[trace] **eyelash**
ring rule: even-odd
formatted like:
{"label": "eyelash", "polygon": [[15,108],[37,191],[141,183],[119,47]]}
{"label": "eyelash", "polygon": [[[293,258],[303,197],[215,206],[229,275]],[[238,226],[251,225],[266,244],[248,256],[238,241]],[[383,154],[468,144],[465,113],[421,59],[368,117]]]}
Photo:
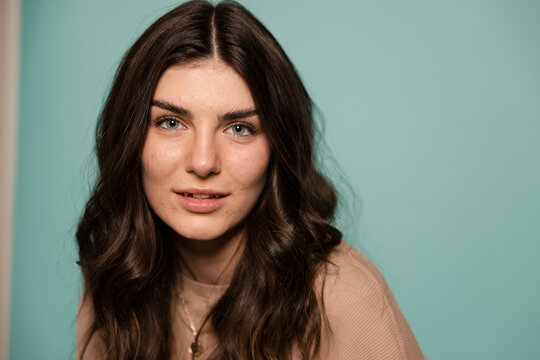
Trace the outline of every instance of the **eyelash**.
{"label": "eyelash", "polygon": [[[250,134],[244,135],[232,134],[233,136],[240,137],[245,137],[253,135],[257,133],[258,129],[252,124],[245,122],[236,122],[227,127],[227,130],[230,130],[236,126],[242,126],[246,128],[249,133]],[[177,130],[175,129],[170,129],[163,125],[168,121],[175,121],[179,126],[183,126],[183,124],[177,118],[168,116],[164,116],[166,117],[161,117],[156,120],[155,123],[156,126],[163,128],[167,130]]]}
{"label": "eyelash", "polygon": [[246,128],[249,133],[250,134],[245,135],[233,134],[233,136],[241,137],[245,137],[253,135],[257,133],[257,128],[251,124],[250,123],[242,122],[237,122],[232,124],[226,129],[228,130],[232,129],[237,126],[241,126],[245,128]]}
{"label": "eyelash", "polygon": [[173,117],[167,116],[165,117],[161,117],[156,120],[155,123],[156,126],[161,127],[167,130],[177,130],[175,129],[170,129],[164,126],[164,124],[168,121],[175,121],[179,126],[183,126],[181,122],[177,119]]}

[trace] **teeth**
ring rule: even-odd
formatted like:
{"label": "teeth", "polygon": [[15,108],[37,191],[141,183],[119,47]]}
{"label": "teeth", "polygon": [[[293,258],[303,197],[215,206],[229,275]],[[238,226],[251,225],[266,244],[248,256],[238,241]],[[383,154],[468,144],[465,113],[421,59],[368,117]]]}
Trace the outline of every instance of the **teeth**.
{"label": "teeth", "polygon": [[190,197],[198,199],[208,199],[213,198],[211,199],[216,199],[220,197],[219,195],[202,194],[198,194],[184,193],[183,195],[187,197]]}
{"label": "teeth", "polygon": [[202,194],[193,194],[193,198],[200,199],[207,199],[211,197],[210,195]]}

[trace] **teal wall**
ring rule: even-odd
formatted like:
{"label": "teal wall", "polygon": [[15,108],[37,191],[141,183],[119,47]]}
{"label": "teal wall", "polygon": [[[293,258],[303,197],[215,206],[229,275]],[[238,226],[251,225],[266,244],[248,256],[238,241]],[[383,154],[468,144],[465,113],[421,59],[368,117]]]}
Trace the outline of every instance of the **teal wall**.
{"label": "teal wall", "polygon": [[[343,192],[350,207],[363,209],[361,215],[346,209],[338,222],[347,226],[348,240],[367,253],[387,278],[426,356],[431,359],[539,359],[540,349],[540,165],[540,1],[459,0],[455,1],[412,0],[346,1],[247,1],[242,2],[270,28],[293,60],[327,123],[323,134],[337,166],[328,166],[328,171],[343,188],[348,182],[358,196]],[[21,81],[15,235],[12,288],[10,359],[67,359],[73,357],[75,316],[81,283],[75,260],[74,231],[94,169],[91,148],[95,119],[121,55],[144,28],[173,5],[173,0],[55,1],[23,0]]]}

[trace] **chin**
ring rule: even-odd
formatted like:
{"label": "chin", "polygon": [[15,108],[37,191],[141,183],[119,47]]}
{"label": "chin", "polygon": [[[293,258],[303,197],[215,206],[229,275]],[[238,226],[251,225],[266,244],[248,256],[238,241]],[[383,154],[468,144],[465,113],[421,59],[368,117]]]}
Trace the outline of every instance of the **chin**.
{"label": "chin", "polygon": [[178,233],[182,238],[189,239],[195,241],[211,241],[216,239],[220,237],[221,234],[214,234],[204,233],[192,232],[188,233],[184,232],[182,233]]}
{"label": "chin", "polygon": [[196,241],[209,241],[217,239],[228,233],[227,229],[218,229],[215,224],[208,224],[204,226],[186,227],[172,227],[172,230],[182,238],[188,239]]}
{"label": "chin", "polygon": [[204,222],[200,219],[188,219],[191,221],[182,221],[182,223],[177,222],[176,224],[173,222],[167,224],[173,232],[174,232],[181,238],[197,241],[208,241],[219,240],[219,242],[227,242],[240,234],[245,227],[245,221],[221,222],[220,219],[204,219]]}

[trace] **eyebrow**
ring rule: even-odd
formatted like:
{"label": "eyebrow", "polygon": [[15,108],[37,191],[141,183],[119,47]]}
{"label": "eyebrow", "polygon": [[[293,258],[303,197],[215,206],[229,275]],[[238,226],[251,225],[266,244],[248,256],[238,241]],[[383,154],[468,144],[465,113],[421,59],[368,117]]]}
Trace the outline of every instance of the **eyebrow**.
{"label": "eyebrow", "polygon": [[[188,110],[182,107],[165,101],[159,100],[153,100],[151,104],[152,105],[188,118],[193,120],[193,114]],[[241,109],[227,112],[218,116],[218,121],[229,121],[233,120],[246,118],[251,117],[257,115],[257,109]]]}

